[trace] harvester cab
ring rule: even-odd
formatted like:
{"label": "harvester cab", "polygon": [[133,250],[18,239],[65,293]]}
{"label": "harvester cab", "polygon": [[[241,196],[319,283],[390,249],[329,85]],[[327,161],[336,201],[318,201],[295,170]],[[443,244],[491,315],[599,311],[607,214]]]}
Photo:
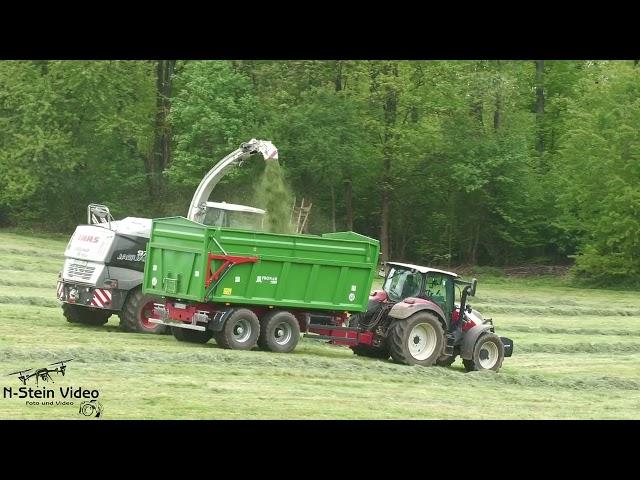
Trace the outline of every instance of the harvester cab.
{"label": "harvester cab", "polygon": [[[107,206],[100,204],[90,204],[87,208],[87,225],[78,225],[66,248],[64,265],[59,275],[57,287],[57,297],[61,301],[64,314],[69,322],[99,325],[106,323],[112,314],[120,315],[120,326],[127,331],[145,333],[160,333],[166,330],[165,326],[149,322],[148,317],[152,314],[155,297],[143,294],[142,284],[147,245],[151,234],[152,220],[148,218],[129,217],[116,221]],[[277,159],[277,150],[271,142],[252,139],[221,160],[205,175],[195,192],[187,213],[189,219],[197,222],[255,230],[261,229],[265,211],[256,208],[226,203],[210,202],[209,197],[214,187],[229,169],[242,164],[244,160],[257,153],[261,153],[264,159]]]}
{"label": "harvester cab", "polygon": [[237,228],[262,231],[264,227],[265,210],[247,206],[234,204],[223,202],[206,202],[205,207],[206,209],[203,221],[204,225],[231,228]]}

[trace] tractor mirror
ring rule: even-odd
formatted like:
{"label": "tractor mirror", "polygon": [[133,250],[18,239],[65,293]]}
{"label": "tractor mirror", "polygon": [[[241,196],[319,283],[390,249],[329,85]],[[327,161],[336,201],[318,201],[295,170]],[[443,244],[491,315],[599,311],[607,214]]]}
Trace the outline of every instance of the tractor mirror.
{"label": "tractor mirror", "polygon": [[469,294],[471,296],[475,296],[477,285],[478,282],[476,278],[473,278],[471,284],[471,288]]}

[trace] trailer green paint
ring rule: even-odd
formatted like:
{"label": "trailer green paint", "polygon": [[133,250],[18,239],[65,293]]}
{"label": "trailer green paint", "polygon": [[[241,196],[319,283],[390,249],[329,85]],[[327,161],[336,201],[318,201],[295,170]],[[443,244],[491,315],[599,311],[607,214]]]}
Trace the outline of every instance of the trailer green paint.
{"label": "trailer green paint", "polygon": [[278,234],[208,226],[180,217],[154,219],[146,256],[143,289],[145,293],[188,302],[272,307],[284,309],[298,309],[349,312],[362,312],[366,310],[371,287],[379,260],[379,241],[353,232],[326,233],[320,236],[310,235]]}

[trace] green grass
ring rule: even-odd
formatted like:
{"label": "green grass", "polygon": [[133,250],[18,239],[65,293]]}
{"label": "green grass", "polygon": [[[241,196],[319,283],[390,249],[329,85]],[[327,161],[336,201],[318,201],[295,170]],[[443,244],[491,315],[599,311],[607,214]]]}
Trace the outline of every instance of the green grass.
{"label": "green grass", "polygon": [[[618,419],[640,418],[640,295],[636,292],[573,288],[561,279],[480,279],[477,297],[470,300],[473,306],[494,320],[498,334],[515,339],[515,356],[506,359],[501,373],[465,373],[459,360],[450,368],[408,366],[354,356],[349,349],[306,339],[290,354],[222,350],[214,342],[198,345],[179,343],[172,337],[121,333],[117,315],[101,328],[66,323],[55,297],[55,284],[67,240],[27,237],[0,231],[0,387],[19,386],[18,380],[5,374],[20,368],[40,367],[60,359],[73,358],[66,377],[54,376],[55,386],[98,388],[106,419],[432,419],[491,418],[558,419],[581,418]],[[25,400],[0,398],[0,418],[80,418],[76,406],[25,406]]]}

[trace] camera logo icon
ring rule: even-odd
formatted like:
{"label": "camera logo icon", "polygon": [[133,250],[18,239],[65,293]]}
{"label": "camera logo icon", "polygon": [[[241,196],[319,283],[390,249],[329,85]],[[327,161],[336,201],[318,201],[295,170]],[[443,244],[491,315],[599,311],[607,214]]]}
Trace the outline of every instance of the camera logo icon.
{"label": "camera logo icon", "polygon": [[93,417],[97,418],[102,416],[103,407],[101,403],[94,399],[95,400],[85,401],[81,402],[79,410],[79,414],[81,414],[87,417]]}

